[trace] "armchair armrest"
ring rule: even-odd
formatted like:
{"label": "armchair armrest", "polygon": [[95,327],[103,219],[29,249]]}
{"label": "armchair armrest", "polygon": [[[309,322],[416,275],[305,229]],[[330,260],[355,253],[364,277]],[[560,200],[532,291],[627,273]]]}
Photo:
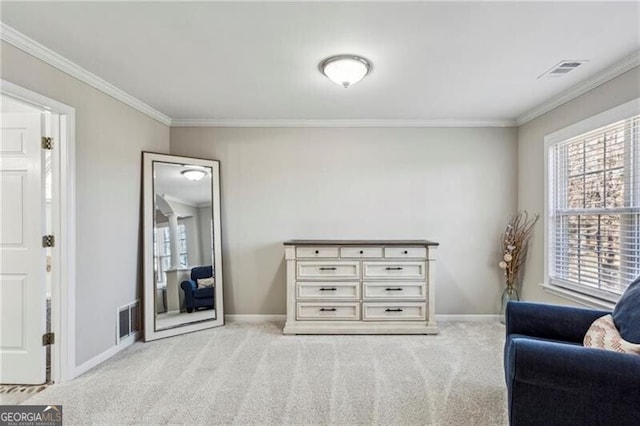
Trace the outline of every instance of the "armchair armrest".
{"label": "armchair armrest", "polygon": [[[508,374],[512,381],[530,384],[543,388],[567,390],[570,394],[595,392],[607,399],[634,406],[640,401],[640,356],[605,350],[526,338],[514,338],[508,349],[508,357],[511,361]],[[637,413],[640,422],[640,409]]]}
{"label": "armchair armrest", "polygon": [[589,309],[524,302],[509,302],[506,309],[506,335],[517,334],[576,343],[582,343],[585,333],[593,322],[598,318],[612,312]]}
{"label": "armchair armrest", "polygon": [[186,293],[190,290],[191,292],[197,289],[197,285],[194,281],[189,279],[189,280],[182,281],[181,286],[181,287],[185,292]]}

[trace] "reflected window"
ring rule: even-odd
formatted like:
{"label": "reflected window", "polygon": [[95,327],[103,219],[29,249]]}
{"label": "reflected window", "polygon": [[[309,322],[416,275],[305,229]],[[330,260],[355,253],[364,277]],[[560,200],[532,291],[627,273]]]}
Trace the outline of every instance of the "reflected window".
{"label": "reflected window", "polygon": [[[171,252],[170,233],[168,225],[162,226],[154,229],[154,268],[157,275],[156,280],[158,288],[165,287],[166,276],[165,271],[171,267]],[[178,228],[178,234],[180,253],[179,252],[180,267],[184,268],[188,266],[188,257],[186,235],[186,229],[185,224],[179,221]]]}

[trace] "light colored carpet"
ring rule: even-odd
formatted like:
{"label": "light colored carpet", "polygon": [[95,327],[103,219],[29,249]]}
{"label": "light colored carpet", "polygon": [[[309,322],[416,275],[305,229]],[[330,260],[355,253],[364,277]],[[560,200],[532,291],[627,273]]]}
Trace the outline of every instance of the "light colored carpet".
{"label": "light colored carpet", "polygon": [[208,309],[206,310],[201,310],[190,313],[184,312],[173,312],[157,314],[156,319],[156,329],[161,330],[173,327],[179,325],[211,319],[215,319],[216,318],[214,309]]}
{"label": "light colored carpet", "polygon": [[64,424],[236,424],[240,425],[305,424],[506,425],[506,396],[502,368],[502,350],[504,329],[498,322],[442,322],[439,336],[282,336],[282,324],[235,324],[149,343],[137,343],[108,361],[71,382],[52,386],[27,400],[26,404],[63,404]]}

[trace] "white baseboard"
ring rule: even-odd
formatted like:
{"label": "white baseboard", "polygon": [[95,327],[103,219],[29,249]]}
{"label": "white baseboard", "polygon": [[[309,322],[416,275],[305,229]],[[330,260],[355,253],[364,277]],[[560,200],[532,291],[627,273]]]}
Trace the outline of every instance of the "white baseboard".
{"label": "white baseboard", "polygon": [[[271,322],[276,321],[286,321],[286,315],[282,314],[270,314],[266,315],[254,314],[227,314],[225,317],[226,322],[233,323]],[[435,317],[437,321],[460,321],[469,322],[492,321],[497,321],[499,318],[499,314],[436,314]]]}
{"label": "white baseboard", "polygon": [[452,321],[471,322],[494,321],[498,321],[501,315],[495,314],[436,314],[435,317],[436,321]]}
{"label": "white baseboard", "polygon": [[267,322],[279,321],[284,322],[286,319],[286,315],[282,314],[269,314],[265,315],[255,314],[226,314],[225,317],[225,321],[231,323],[244,323]]}
{"label": "white baseboard", "polygon": [[131,345],[138,340],[141,335],[140,331],[135,333],[121,340],[119,344],[110,348],[80,365],[75,367],[70,378],[68,379],[72,380],[81,375],[110,358],[119,352]]}

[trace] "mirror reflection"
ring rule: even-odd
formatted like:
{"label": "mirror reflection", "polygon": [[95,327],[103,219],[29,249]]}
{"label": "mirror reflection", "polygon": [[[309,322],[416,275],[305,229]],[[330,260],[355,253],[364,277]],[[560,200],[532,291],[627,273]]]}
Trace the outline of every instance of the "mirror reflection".
{"label": "mirror reflection", "polygon": [[212,167],[194,166],[154,161],[153,166],[154,219],[153,234],[153,251],[155,294],[155,331],[216,318],[215,299],[216,277],[215,279],[212,215]]}

